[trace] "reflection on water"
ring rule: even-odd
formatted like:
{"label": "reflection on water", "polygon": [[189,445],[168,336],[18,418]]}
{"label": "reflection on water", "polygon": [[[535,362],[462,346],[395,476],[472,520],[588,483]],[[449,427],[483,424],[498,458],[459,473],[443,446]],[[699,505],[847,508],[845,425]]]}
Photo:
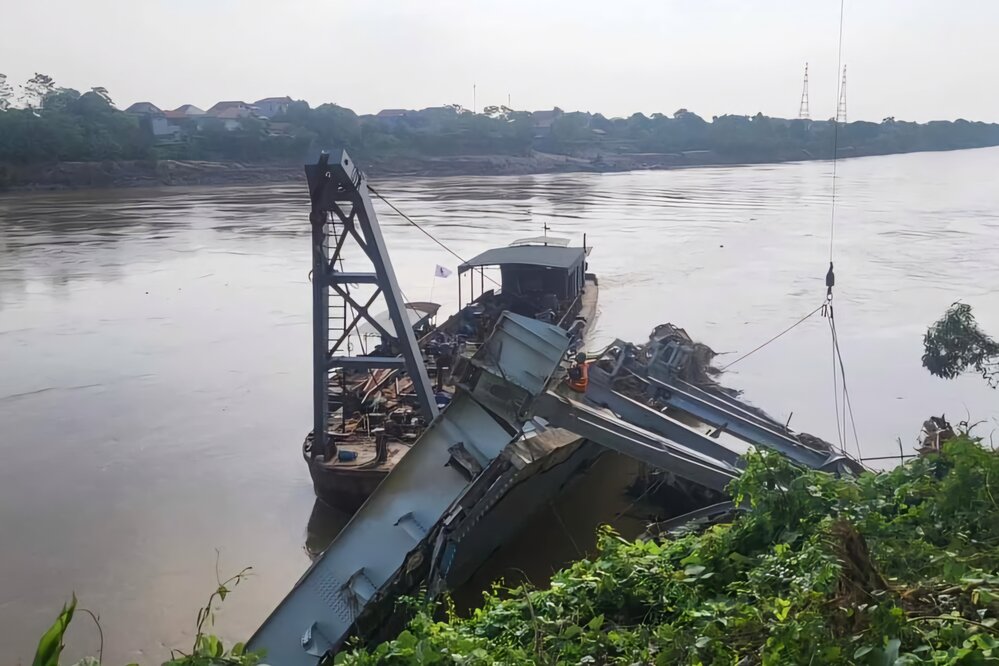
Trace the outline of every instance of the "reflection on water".
{"label": "reflection on water", "polygon": [[[102,615],[108,662],[154,662],[190,639],[198,604],[214,586],[216,548],[225,573],[252,564],[257,575],[226,602],[219,629],[233,639],[248,636],[309,565],[309,556],[341,523],[318,516],[299,446],[310,422],[308,206],[303,185],[29,194],[0,197],[0,533],[0,663],[26,661],[37,637],[72,590]],[[821,299],[828,258],[830,170],[826,163],[657,172],[379,181],[378,189],[464,256],[541,231],[542,226],[594,245],[590,268],[600,275],[601,300],[594,347],[620,337],[641,341],[658,322],[673,321],[723,353],[747,351],[814,308]],[[974,376],[949,383],[932,378],[920,367],[921,337],[926,326],[957,298],[972,303],[987,330],[999,331],[999,232],[999,149],[868,158],[840,162],[836,228],[837,318],[861,439],[868,455],[891,455],[898,436],[908,448],[929,413],[986,420],[985,435],[994,425],[995,395]],[[792,426],[835,440],[827,327],[817,318],[736,367],[725,380]],[[449,310],[457,300],[456,280],[434,280],[434,265],[455,263],[432,242],[376,202],[405,292],[412,301],[432,296]],[[68,658],[96,649],[96,637],[80,625],[71,637]]]}
{"label": "reflection on water", "polygon": [[317,498],[308,521],[305,542],[305,549],[311,561],[315,561],[326,549],[330,544],[335,536],[340,532],[350,519],[351,514],[329,505]]}
{"label": "reflection on water", "polygon": [[562,493],[525,520],[522,530],[517,536],[499,547],[470,579],[453,592],[457,611],[464,614],[480,604],[483,590],[488,590],[492,582],[501,580],[509,587],[525,582],[542,587],[554,572],[567,562],[592,556],[596,553],[598,528],[607,524],[625,538],[636,538],[651,523],[675,514],[674,507],[667,507],[648,501],[652,494],[648,486],[639,484],[643,474],[641,464],[615,452],[606,452],[587,470],[571,481]]}

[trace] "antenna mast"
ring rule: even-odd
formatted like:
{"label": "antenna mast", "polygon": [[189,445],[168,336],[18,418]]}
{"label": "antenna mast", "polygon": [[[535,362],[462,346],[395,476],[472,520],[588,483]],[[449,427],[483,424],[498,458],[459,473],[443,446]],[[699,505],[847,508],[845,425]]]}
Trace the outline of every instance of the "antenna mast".
{"label": "antenna mast", "polygon": [[808,63],[806,62],[805,64],[802,93],[799,108],[799,119],[807,120],[810,119],[808,91]]}
{"label": "antenna mast", "polygon": [[844,64],[837,110],[836,119],[837,123],[847,123],[846,85],[847,81],[846,75],[847,69]]}

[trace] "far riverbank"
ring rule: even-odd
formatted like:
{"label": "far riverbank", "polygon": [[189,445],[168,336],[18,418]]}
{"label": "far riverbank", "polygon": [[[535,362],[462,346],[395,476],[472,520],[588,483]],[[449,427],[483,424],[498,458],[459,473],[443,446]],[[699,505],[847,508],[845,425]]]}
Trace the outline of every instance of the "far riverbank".
{"label": "far riverbank", "polygon": [[[0,165],[0,191],[63,190],[167,186],[228,185],[287,182],[303,180],[302,163],[255,163],[175,160],[141,161],[67,162],[22,166]],[[762,164],[820,160],[804,151],[798,155],[749,161],[727,158],[712,151],[689,151],[681,153],[632,153],[601,155],[595,159],[536,152],[526,156],[504,155],[477,155],[434,157],[388,157],[360,159],[369,176],[439,177],[444,176],[500,176],[579,172],[618,172],[748,164]],[[894,152],[861,152],[849,146],[841,149],[841,158],[900,153]]]}

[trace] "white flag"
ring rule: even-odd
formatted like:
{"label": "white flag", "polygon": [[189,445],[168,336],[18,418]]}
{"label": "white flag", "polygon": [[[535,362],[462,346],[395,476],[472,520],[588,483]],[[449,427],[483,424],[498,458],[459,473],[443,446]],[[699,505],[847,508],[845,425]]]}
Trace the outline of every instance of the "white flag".
{"label": "white flag", "polygon": [[445,278],[449,277],[453,272],[447,268],[440,265],[436,265],[435,273],[435,277]]}

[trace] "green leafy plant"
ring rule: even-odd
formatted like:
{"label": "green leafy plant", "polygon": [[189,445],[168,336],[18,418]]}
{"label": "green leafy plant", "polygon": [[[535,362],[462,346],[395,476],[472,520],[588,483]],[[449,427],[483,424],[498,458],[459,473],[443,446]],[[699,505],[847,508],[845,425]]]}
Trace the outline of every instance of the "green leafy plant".
{"label": "green leafy plant", "polygon": [[974,317],[970,305],[962,303],[954,303],[939,320],[930,327],[924,337],[924,353],[922,359],[923,364],[933,375],[950,379],[970,370],[977,372],[994,388],[999,384],[999,344],[979,327]]}
{"label": "green leafy plant", "polygon": [[[247,652],[243,643],[238,643],[227,649],[221,639],[213,634],[206,633],[205,629],[214,625],[216,603],[223,602],[235,587],[248,577],[252,568],[248,567],[225,580],[217,575],[218,586],[211,594],[205,606],[199,609],[195,638],[189,654],[179,650],[172,651],[170,660],[162,666],[256,666],[263,657],[263,652]],[[32,666],[59,666],[59,659],[64,647],[63,638],[77,608],[77,600],[74,594],[70,603],[64,606],[53,625],[45,632],[40,640]],[[73,666],[100,666],[102,662],[103,636],[101,631],[101,654],[98,658],[86,657]],[[100,631],[99,619],[90,611],[81,607],[80,611],[90,614]]]}
{"label": "green leafy plant", "polygon": [[58,666],[60,656],[64,648],[64,635],[73,617],[77,604],[77,600],[74,593],[71,601],[68,605],[64,605],[52,626],[44,633],[39,642],[33,661],[31,666]]}
{"label": "green leafy plant", "polygon": [[731,522],[663,541],[627,541],[604,529],[597,558],[576,562],[553,577],[547,589],[495,587],[466,618],[417,606],[415,618],[396,639],[374,646],[354,648],[335,657],[340,665],[397,664],[764,664],[999,664],[999,507],[996,503],[999,455],[965,436],[947,443],[942,451],[888,472],[846,479],[798,468],[776,454],[750,453],[745,473],[731,485],[730,493],[751,508]]}
{"label": "green leafy plant", "polygon": [[174,649],[171,660],[162,665],[164,666],[253,666],[259,662],[263,655],[257,652],[246,652],[244,643],[237,643],[227,650],[219,637],[205,632],[205,626],[214,626],[215,612],[215,601],[223,602],[232,590],[250,575],[252,567],[246,567],[238,573],[223,581],[217,573],[218,586],[210,595],[207,603],[198,611],[195,639],[189,654]]}

